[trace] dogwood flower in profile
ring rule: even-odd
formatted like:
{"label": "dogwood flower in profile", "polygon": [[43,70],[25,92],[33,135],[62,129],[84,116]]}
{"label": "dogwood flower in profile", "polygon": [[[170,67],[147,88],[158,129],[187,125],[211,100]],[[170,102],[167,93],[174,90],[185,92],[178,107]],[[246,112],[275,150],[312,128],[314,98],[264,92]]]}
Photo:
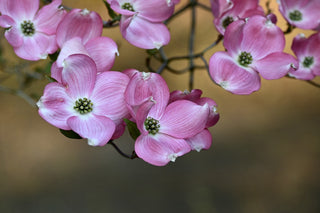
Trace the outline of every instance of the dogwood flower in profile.
{"label": "dogwood flower in profile", "polygon": [[47,55],[53,53],[57,50],[56,35],[55,35],[57,26],[66,13],[61,6],[61,0],[55,0],[51,3],[43,7],[38,12],[39,6],[39,0],[0,0],[0,10],[1,14],[0,19],[0,26],[6,28],[5,35],[6,38],[18,56],[24,59],[34,61],[47,58]]}
{"label": "dogwood flower in profile", "polygon": [[297,70],[289,72],[289,75],[298,79],[305,80],[310,80],[314,78],[315,76],[319,76],[320,74],[320,47],[319,49],[320,41],[320,33],[316,33],[307,38],[302,34],[297,35],[294,39],[291,47],[293,51],[297,57],[299,61],[299,67]]}
{"label": "dogwood flower in profile", "polygon": [[103,28],[102,19],[98,13],[84,9],[72,9],[61,21],[57,29],[57,38],[58,44],[61,49],[57,61],[53,63],[51,70],[51,77],[60,82],[64,59],[73,54],[84,54],[90,56],[94,60],[97,67],[97,73],[107,71],[111,69],[114,63],[116,55],[119,55],[117,45],[111,38],[101,36]]}
{"label": "dogwood flower in profile", "polygon": [[314,29],[319,30],[320,24],[320,1],[318,0],[305,0],[301,1],[293,0],[278,0],[279,6],[279,10],[285,19],[292,25],[302,29]]}
{"label": "dogwood flower in profile", "polygon": [[168,44],[170,40],[170,33],[167,27],[162,22],[169,18],[173,14],[174,10],[174,6],[180,1],[178,0],[154,0],[150,1],[142,0],[107,0],[113,10],[122,15],[120,22],[120,30],[123,37],[131,44],[140,48],[147,49],[152,49],[156,48],[158,49],[163,46]]}
{"label": "dogwood flower in profile", "polygon": [[226,30],[224,40],[224,45],[228,52],[218,52],[214,53],[209,62],[209,69],[212,79],[218,84],[226,90],[236,94],[249,94],[260,89],[260,75],[267,80],[278,79],[286,75],[291,70],[298,67],[298,61],[292,56],[283,52],[285,44],[285,39],[283,33],[280,28],[276,26],[273,22],[265,17],[257,15],[244,20],[239,20],[232,23],[229,26]]}
{"label": "dogwood flower in profile", "polygon": [[98,75],[96,73],[96,66],[93,60],[89,56],[78,54],[72,55],[65,59],[61,83],[57,82],[49,83],[45,88],[44,93],[37,104],[39,108],[39,113],[41,117],[51,124],[63,130],[72,130],[77,133],[82,137],[88,139],[88,144],[94,146],[103,146],[113,137],[119,137],[119,133],[114,131],[122,131],[123,122],[123,118],[129,115],[124,98],[124,92],[129,80],[127,76],[119,72],[104,72]]}

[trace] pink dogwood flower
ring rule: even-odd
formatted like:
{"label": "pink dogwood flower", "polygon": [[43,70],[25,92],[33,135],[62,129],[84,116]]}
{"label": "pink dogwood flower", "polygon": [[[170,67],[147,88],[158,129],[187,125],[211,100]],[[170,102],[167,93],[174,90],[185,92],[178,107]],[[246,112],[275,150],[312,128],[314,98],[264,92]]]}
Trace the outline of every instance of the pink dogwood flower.
{"label": "pink dogwood flower", "polygon": [[[257,0],[245,0],[247,1],[239,0],[218,0],[214,1],[211,1],[212,7],[212,11],[215,17],[214,22],[216,28],[223,36],[225,32],[225,30],[230,23],[239,19],[243,19],[256,15],[262,15],[263,17],[264,13],[263,8],[259,5],[259,1]],[[215,7],[219,6],[220,8],[218,9]],[[217,12],[217,10],[219,11],[221,12]]]}
{"label": "pink dogwood flower", "polygon": [[319,49],[320,43],[320,33],[316,33],[307,38],[302,34],[300,34],[294,38],[291,48],[297,57],[299,61],[299,67],[297,70],[289,72],[289,75],[298,79],[305,80],[310,80],[314,78],[315,76],[319,76],[320,74],[320,47]]}
{"label": "pink dogwood flower", "polygon": [[39,6],[39,0],[0,0],[0,10],[1,14],[0,19],[0,26],[6,28],[5,35],[6,38],[18,56],[24,59],[34,61],[42,59],[46,59],[48,54],[54,53],[58,47],[56,41],[56,29],[60,21],[64,16],[66,12],[61,6],[61,0],[55,0],[51,3],[43,7],[38,12]]}
{"label": "pink dogwood flower", "polygon": [[122,15],[120,22],[120,30],[123,37],[131,44],[140,48],[147,49],[152,49],[156,48],[158,49],[163,46],[168,44],[170,40],[170,33],[167,27],[162,22],[169,18],[173,14],[174,10],[174,5],[180,1],[174,0],[154,0],[150,1],[140,0],[107,0],[113,10]]}
{"label": "pink dogwood flower", "polygon": [[62,64],[65,58],[66,58],[70,55],[77,54],[84,54],[90,56],[95,62],[97,66],[97,73],[107,71],[111,69],[114,63],[116,55],[119,55],[116,43],[110,38],[101,36],[103,28],[101,16],[95,12],[84,9],[73,9],[68,13],[60,23],[57,29],[57,41],[61,50],[56,62],[52,66],[51,73],[52,77],[58,81],[61,79],[61,73],[63,68]]}
{"label": "pink dogwood flower", "polygon": [[113,137],[119,137],[119,133],[114,131],[122,131],[123,118],[127,116],[128,112],[124,98],[124,92],[129,81],[129,79],[126,75],[119,72],[104,72],[98,75],[96,73],[96,66],[93,60],[89,56],[78,54],[72,55],[65,59],[64,64],[64,68],[62,74],[61,83],[57,82],[49,83],[45,88],[44,93],[37,104],[39,108],[39,113],[42,118],[51,124],[63,130],[72,130],[77,133],[82,137],[88,139],[88,144],[94,146],[103,146]]}
{"label": "pink dogwood flower", "polygon": [[320,1],[318,0],[299,0],[301,1],[295,0],[280,0],[278,1],[279,5],[279,9],[284,18],[292,25],[302,29],[315,29],[319,30],[320,24]]}
{"label": "pink dogwood flower", "polygon": [[265,17],[256,15],[244,20],[239,20],[230,24],[225,33],[224,41],[224,45],[228,52],[217,52],[210,58],[209,67],[210,75],[214,81],[226,90],[236,94],[249,94],[260,89],[260,75],[267,80],[278,79],[286,75],[291,70],[298,66],[297,60],[292,56],[283,52],[285,44],[285,39],[283,33],[280,28],[276,26],[273,22]]}
{"label": "pink dogwood flower", "polygon": [[135,151],[138,156],[145,161],[153,165],[159,166],[163,166],[171,161],[175,161],[178,156],[181,156],[191,151],[191,147],[185,139],[192,137],[204,130],[209,112],[208,104],[201,106],[190,101],[184,100],[179,100],[173,102],[167,106],[163,112],[155,111],[149,111],[150,107],[148,103],[143,104],[139,109],[136,116],[137,124],[141,134],[137,139],[135,143]]}

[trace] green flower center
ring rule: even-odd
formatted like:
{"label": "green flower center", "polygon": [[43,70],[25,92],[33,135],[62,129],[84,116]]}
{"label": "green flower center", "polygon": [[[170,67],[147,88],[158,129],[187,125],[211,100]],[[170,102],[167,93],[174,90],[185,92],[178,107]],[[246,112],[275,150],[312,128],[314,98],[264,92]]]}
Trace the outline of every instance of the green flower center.
{"label": "green flower center", "polygon": [[314,59],[311,55],[310,57],[305,57],[303,62],[303,66],[306,68],[308,68],[314,63]]}
{"label": "green flower center", "polygon": [[90,99],[84,98],[80,98],[75,102],[74,109],[81,114],[86,114],[92,111],[93,109],[93,104]]}
{"label": "green flower center", "polygon": [[149,134],[156,135],[154,134],[158,133],[160,126],[159,121],[153,118],[149,117],[145,120],[144,124],[146,129],[149,133]]}
{"label": "green flower center", "polygon": [[294,12],[289,13],[289,16],[290,20],[295,21],[301,21],[302,19],[302,13],[300,11],[296,10],[292,11]]}
{"label": "green flower center", "polygon": [[132,5],[129,3],[124,3],[121,8],[127,10],[134,12],[136,11],[134,10]]}
{"label": "green flower center", "polygon": [[253,59],[251,54],[247,52],[243,51],[245,52],[241,52],[241,54],[239,56],[238,60],[239,64],[245,67],[246,67],[251,64]]}
{"label": "green flower center", "polygon": [[222,23],[222,26],[226,29],[228,25],[229,25],[234,21],[233,17],[229,16],[225,18]]}
{"label": "green flower center", "polygon": [[35,31],[34,25],[30,20],[26,21],[26,20],[21,23],[21,27],[22,33],[26,36],[30,36],[34,35]]}

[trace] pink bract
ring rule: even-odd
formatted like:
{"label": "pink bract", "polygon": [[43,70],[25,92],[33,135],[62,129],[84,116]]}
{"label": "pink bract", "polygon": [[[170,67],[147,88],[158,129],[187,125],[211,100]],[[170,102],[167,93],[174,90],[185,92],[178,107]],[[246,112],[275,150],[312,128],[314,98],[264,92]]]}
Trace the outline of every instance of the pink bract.
{"label": "pink bract", "polygon": [[9,43],[12,45],[15,52],[18,56],[24,59],[34,61],[47,58],[47,55],[55,52],[58,48],[56,41],[56,29],[61,19],[65,16],[66,12],[60,7],[61,3],[61,0],[55,0],[51,3],[43,7],[38,12],[39,6],[39,0],[0,0],[0,10],[1,14],[0,19],[0,26],[6,28],[5,36]]}
{"label": "pink bract", "polygon": [[106,72],[96,75],[96,67],[94,61],[86,55],[77,54],[72,55],[65,59],[61,79],[61,83],[56,82],[48,84],[45,88],[43,95],[38,102],[39,112],[40,116],[48,122],[58,128],[66,130],[72,130],[77,133],[82,137],[88,139],[88,144],[94,146],[103,146],[113,137],[119,137],[119,133],[122,133],[121,126],[123,123],[123,118],[128,116],[128,112],[124,98],[124,92],[129,80],[127,76],[119,72]]}
{"label": "pink bract", "polygon": [[158,49],[163,46],[168,44],[170,40],[170,34],[168,29],[162,22],[169,18],[174,12],[174,6],[180,1],[175,1],[155,0],[151,1],[139,0],[107,0],[113,10],[122,15],[120,23],[120,30],[123,37],[131,44],[140,48],[147,49],[152,49],[156,48]]}
{"label": "pink bract", "polygon": [[239,20],[234,22],[229,25],[225,33],[224,45],[228,52],[217,52],[210,58],[209,65],[210,75],[215,82],[225,89],[235,94],[249,94],[260,89],[260,78],[259,74],[264,78],[269,80],[274,79],[278,79],[284,76],[290,71],[296,67],[298,67],[298,61],[292,56],[283,52],[285,41],[284,35],[280,28],[275,25],[272,21],[262,16],[253,16],[245,20]]}

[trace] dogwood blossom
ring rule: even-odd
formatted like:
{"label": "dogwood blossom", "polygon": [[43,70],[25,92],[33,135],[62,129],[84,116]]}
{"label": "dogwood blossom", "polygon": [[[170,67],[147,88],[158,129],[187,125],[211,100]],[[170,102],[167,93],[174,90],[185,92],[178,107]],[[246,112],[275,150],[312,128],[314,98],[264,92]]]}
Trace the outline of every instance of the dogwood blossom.
{"label": "dogwood blossom", "polygon": [[0,26],[6,28],[5,35],[6,38],[18,56],[24,59],[34,61],[42,59],[46,59],[48,54],[54,53],[58,48],[56,40],[56,29],[60,21],[67,12],[61,7],[61,0],[55,0],[51,3],[43,7],[38,12],[39,6],[39,0],[0,0],[0,10],[1,14],[0,19]]}
{"label": "dogwood blossom", "polygon": [[88,139],[88,144],[94,146],[103,146],[112,138],[114,134],[119,138],[119,131],[123,133],[123,118],[128,117],[128,112],[124,98],[124,92],[129,80],[127,76],[119,72],[104,72],[98,75],[96,73],[96,66],[93,60],[85,55],[77,54],[67,57],[64,61],[64,67],[62,74],[61,83],[57,82],[49,83],[45,88],[44,93],[37,104],[39,108],[39,113],[41,117],[51,124],[63,130],[72,130],[77,133],[82,137]]}

